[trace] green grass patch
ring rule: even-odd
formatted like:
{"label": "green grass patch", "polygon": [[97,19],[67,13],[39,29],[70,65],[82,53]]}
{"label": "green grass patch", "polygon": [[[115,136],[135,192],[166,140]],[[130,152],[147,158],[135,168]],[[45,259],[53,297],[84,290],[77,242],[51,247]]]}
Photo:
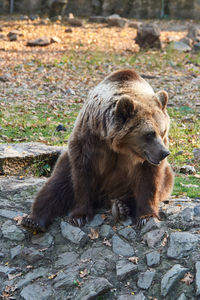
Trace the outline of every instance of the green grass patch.
{"label": "green grass patch", "polygon": [[189,197],[192,198],[200,198],[200,179],[193,176],[186,176],[176,175],[175,178],[175,180],[173,192],[172,194],[178,196],[184,195]]}

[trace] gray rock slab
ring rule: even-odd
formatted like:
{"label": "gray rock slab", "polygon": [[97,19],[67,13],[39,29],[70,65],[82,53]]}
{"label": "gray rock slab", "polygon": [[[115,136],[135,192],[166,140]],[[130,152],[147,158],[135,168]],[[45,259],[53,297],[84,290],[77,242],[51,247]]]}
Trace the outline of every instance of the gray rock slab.
{"label": "gray rock slab", "polygon": [[135,295],[122,295],[117,298],[117,300],[145,300],[146,298],[142,292],[139,293]]}
{"label": "gray rock slab", "polygon": [[48,146],[44,144],[40,143],[20,143],[18,144],[0,144],[0,175],[19,175],[20,170],[23,170],[33,164],[36,159],[39,161],[51,164],[56,161],[61,152],[67,148],[55,146]]}
{"label": "gray rock slab", "polygon": [[150,271],[148,270],[145,272],[140,273],[138,277],[137,286],[142,289],[148,289],[151,285],[154,278],[156,272],[154,271]]}
{"label": "gray rock slab", "polygon": [[125,279],[129,275],[136,273],[138,268],[137,265],[136,265],[132,263],[127,260],[119,260],[116,264],[116,274],[118,279],[121,280]]}
{"label": "gray rock slab", "polygon": [[48,271],[48,269],[46,268],[41,267],[37,269],[36,269],[31,272],[27,273],[24,277],[25,278],[20,279],[16,284],[16,287],[20,289],[21,288],[25,286],[31,282],[31,281],[36,279],[47,275]]}
{"label": "gray rock slab", "polygon": [[24,214],[24,213],[19,211],[15,211],[4,209],[0,209],[0,216],[8,219],[13,219],[18,216],[23,216]]}
{"label": "gray rock slab", "polygon": [[17,227],[17,226],[13,224],[13,222],[9,220],[10,221],[7,221],[3,224],[1,229],[2,231],[3,237],[13,241],[23,241],[25,237],[25,236],[22,230]]}
{"label": "gray rock slab", "polygon": [[58,256],[58,260],[56,261],[55,266],[58,267],[66,266],[76,261],[78,257],[78,256],[79,255],[74,252],[65,252],[67,253],[63,253]]}
{"label": "gray rock slab", "polygon": [[107,279],[99,277],[100,278],[96,278],[88,280],[81,289],[79,293],[77,295],[75,299],[78,300],[87,300],[96,299],[94,298],[105,293],[111,289],[112,287],[112,286]]}
{"label": "gray rock slab", "polygon": [[11,259],[13,259],[17,256],[20,255],[22,247],[21,245],[17,245],[17,246],[10,249],[10,253]]}
{"label": "gray rock slab", "polygon": [[167,255],[168,257],[177,258],[177,259],[182,258],[188,255],[191,250],[194,250],[197,245],[198,241],[198,239],[196,235],[188,232],[174,232],[170,234],[169,245],[169,247],[167,251]]}
{"label": "gray rock slab", "polygon": [[32,283],[34,284],[31,284],[22,289],[21,293],[20,294],[23,299],[27,300],[31,300],[35,299],[40,300],[48,300],[51,298],[52,292],[51,287],[49,286],[43,286],[37,283]]}
{"label": "gray rock slab", "polygon": [[101,215],[102,214],[96,214],[92,220],[88,225],[92,227],[97,227],[103,224],[104,221]]}
{"label": "gray rock slab", "polygon": [[31,240],[32,244],[37,245],[41,247],[48,248],[52,245],[54,240],[53,241],[53,237],[50,233],[46,232],[48,233],[34,235]]}
{"label": "gray rock slab", "polygon": [[170,291],[175,284],[182,278],[187,271],[188,269],[181,266],[182,265],[176,264],[168,271],[167,272],[163,277],[161,281],[161,294],[162,296],[166,296]]}
{"label": "gray rock slab", "polygon": [[146,256],[147,265],[150,267],[155,266],[160,264],[160,253],[157,251],[152,251],[154,252],[147,253]]}
{"label": "gray rock slab", "polygon": [[177,299],[178,300],[187,300],[187,298],[183,292]]}
{"label": "gray rock slab", "polygon": [[126,239],[130,241],[135,241],[136,237],[136,233],[134,229],[131,227],[128,227],[124,228],[120,230],[119,231],[118,233]]}
{"label": "gray rock slab", "polygon": [[65,288],[63,289],[72,288],[74,285],[74,281],[75,283],[78,277],[79,279],[79,266],[71,266],[73,267],[68,267],[66,270],[62,271],[60,271],[58,275],[57,275],[53,281],[54,288]]}
{"label": "gray rock slab", "polygon": [[126,242],[123,241],[120,237],[115,234],[112,238],[112,251],[116,254],[121,255],[125,257],[130,257],[134,255],[134,251],[133,247]]}
{"label": "gray rock slab", "polygon": [[195,265],[196,273],[195,279],[196,291],[196,296],[199,296],[200,294],[200,261],[198,261],[198,263],[197,261]]}
{"label": "gray rock slab", "polygon": [[106,224],[105,224],[101,226],[100,231],[100,236],[104,238],[108,238],[112,236],[114,233],[114,232],[111,226]]}
{"label": "gray rock slab", "polygon": [[12,267],[11,267],[0,265],[0,274],[5,276],[6,275],[14,273],[16,270],[16,268]]}
{"label": "gray rock slab", "polygon": [[191,207],[185,207],[187,208],[183,209],[184,210],[180,212],[179,215],[184,221],[189,222],[193,221],[194,215],[194,209]]}
{"label": "gray rock slab", "polygon": [[114,254],[113,253],[108,247],[105,246],[101,247],[91,247],[86,250],[81,256],[81,259],[90,259],[94,261],[96,261],[98,257],[98,259],[106,259],[112,256],[113,258]]}
{"label": "gray rock slab", "polygon": [[184,43],[180,41],[176,41],[172,43],[172,45],[173,49],[178,51],[181,52],[188,52],[192,50],[191,47]]}
{"label": "gray rock slab", "polygon": [[79,228],[71,225],[70,224],[63,221],[61,223],[61,230],[63,237],[67,239],[73,243],[78,244],[82,247],[83,246],[85,245],[88,240],[88,236]]}
{"label": "gray rock slab", "polygon": [[156,246],[161,244],[162,239],[165,234],[165,230],[161,228],[161,229],[152,230],[152,231],[146,233],[143,237],[143,239],[147,244],[149,248],[154,248]]}
{"label": "gray rock slab", "polygon": [[161,225],[161,222],[156,218],[150,218],[150,219],[141,230],[141,233],[142,235],[148,232],[156,229],[160,229]]}
{"label": "gray rock slab", "polygon": [[22,257],[27,261],[30,263],[35,263],[40,260],[44,258],[44,254],[35,249],[31,247],[30,248],[26,247],[24,247],[23,249],[22,247],[21,253],[21,257]]}

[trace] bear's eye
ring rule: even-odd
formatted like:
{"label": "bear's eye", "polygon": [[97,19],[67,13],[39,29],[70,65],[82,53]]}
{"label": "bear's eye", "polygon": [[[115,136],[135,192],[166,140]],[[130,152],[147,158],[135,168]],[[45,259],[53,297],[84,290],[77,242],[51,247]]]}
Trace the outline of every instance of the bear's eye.
{"label": "bear's eye", "polygon": [[156,134],[153,130],[152,132],[149,132],[146,134],[146,138],[149,139],[153,138],[157,135]]}

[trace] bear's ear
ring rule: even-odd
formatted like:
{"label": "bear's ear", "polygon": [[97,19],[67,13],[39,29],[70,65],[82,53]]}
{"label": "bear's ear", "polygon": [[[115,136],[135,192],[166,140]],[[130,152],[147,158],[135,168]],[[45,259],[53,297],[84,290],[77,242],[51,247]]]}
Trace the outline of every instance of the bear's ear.
{"label": "bear's ear", "polygon": [[167,105],[168,101],[168,93],[165,91],[163,90],[158,92],[157,91],[156,95],[160,102],[162,106],[162,109],[165,109]]}
{"label": "bear's ear", "polygon": [[116,115],[117,119],[119,119],[124,122],[131,116],[134,110],[134,105],[133,101],[130,98],[126,97],[122,97],[118,102],[116,108]]}

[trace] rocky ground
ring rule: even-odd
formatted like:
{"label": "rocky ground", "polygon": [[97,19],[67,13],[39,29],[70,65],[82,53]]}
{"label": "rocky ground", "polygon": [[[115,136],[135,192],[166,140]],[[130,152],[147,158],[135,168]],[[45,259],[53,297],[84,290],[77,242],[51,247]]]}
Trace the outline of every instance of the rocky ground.
{"label": "rocky ground", "polygon": [[110,211],[99,211],[92,222],[80,229],[72,226],[67,222],[67,218],[57,219],[46,234],[33,234],[28,232],[19,225],[22,214],[29,212],[31,204],[37,191],[47,178],[22,178],[9,176],[0,178],[0,257],[1,261],[0,268],[0,289],[3,299],[24,299],[28,300],[65,299],[87,300],[92,299],[120,300],[143,299],[185,299],[200,299],[200,254],[199,250],[200,236],[200,199],[172,198],[161,204],[161,221],[152,219],[139,231],[130,220],[115,224]]}

